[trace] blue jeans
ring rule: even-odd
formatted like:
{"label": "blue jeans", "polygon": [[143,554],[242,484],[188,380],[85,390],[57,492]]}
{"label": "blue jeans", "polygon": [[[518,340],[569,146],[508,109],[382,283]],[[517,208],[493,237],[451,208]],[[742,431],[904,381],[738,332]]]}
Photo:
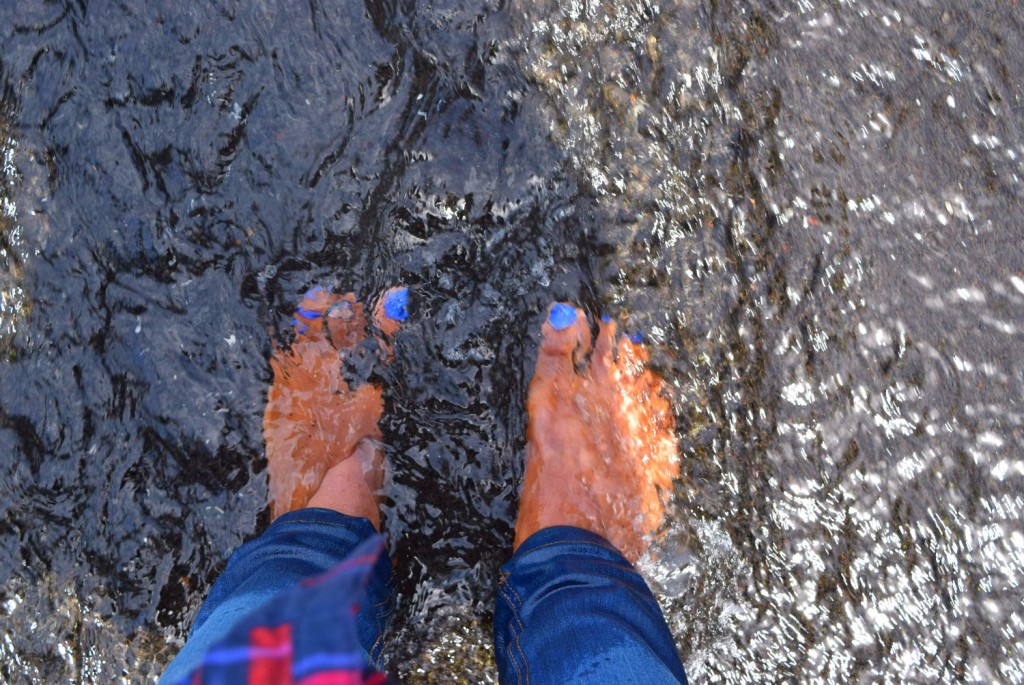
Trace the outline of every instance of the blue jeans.
{"label": "blue jeans", "polygon": [[643,579],[613,545],[597,534],[571,527],[553,527],[539,531],[528,538],[502,568],[498,582],[494,629],[495,651],[502,685],[562,683],[616,684],[687,683],[685,673],[660,607]]}
{"label": "blue jeans", "polygon": [[[504,685],[560,683],[687,683],[683,667],[655,598],[629,562],[609,543],[594,533],[568,527],[543,529],[529,538],[502,568],[498,582],[494,634],[499,677]],[[211,590],[196,619],[185,646],[163,674],[161,683],[178,683],[202,663],[207,652],[230,632],[233,626],[259,608],[340,564],[360,545],[376,535],[369,521],[322,509],[305,509],[280,516],[262,535],[238,549]],[[376,668],[381,668],[383,634],[391,616],[394,590],[390,560],[384,551],[374,565],[356,617],[357,632],[364,659]],[[301,624],[302,615],[290,620]]]}

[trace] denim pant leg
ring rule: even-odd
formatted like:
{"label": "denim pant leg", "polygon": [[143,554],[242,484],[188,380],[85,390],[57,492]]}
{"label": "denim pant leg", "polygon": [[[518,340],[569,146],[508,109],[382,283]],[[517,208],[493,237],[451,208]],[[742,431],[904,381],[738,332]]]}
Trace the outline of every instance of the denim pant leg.
{"label": "denim pant leg", "polygon": [[[325,509],[304,509],[284,514],[277,519],[257,538],[243,545],[232,555],[224,572],[214,584],[197,616],[185,645],[161,676],[161,684],[178,682],[198,666],[207,650],[227,634],[234,625],[252,611],[283,592],[295,587],[305,580],[321,575],[345,560],[353,550],[376,533],[368,519],[349,516]],[[390,559],[385,551],[377,561],[357,620],[360,643],[370,664],[379,667],[383,645],[381,639],[391,614],[394,589]]]}
{"label": "denim pant leg", "polygon": [[617,684],[686,683],[686,677],[672,637],[655,597],[630,563],[608,541],[593,533],[570,527],[553,527],[537,532],[524,542],[500,572],[495,619],[495,647],[500,679],[504,685],[584,683],[596,685]]}

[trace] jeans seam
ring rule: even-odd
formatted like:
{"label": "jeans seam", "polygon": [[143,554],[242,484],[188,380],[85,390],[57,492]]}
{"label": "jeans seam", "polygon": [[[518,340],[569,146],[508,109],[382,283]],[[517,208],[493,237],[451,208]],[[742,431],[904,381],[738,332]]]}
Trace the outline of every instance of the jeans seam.
{"label": "jeans seam", "polygon": [[506,648],[506,653],[510,662],[512,663],[515,668],[517,672],[517,682],[521,685],[524,683],[522,670],[519,665],[514,655],[511,653],[512,649],[512,645],[508,645]]}
{"label": "jeans seam", "polygon": [[511,598],[506,595],[506,600],[512,609],[520,633],[524,631],[524,625],[519,614],[517,603],[521,605],[521,600],[518,595],[508,582],[506,576],[500,583],[502,589],[510,593],[514,596],[516,601],[514,603]]}
{"label": "jeans seam", "polygon": [[[521,598],[515,590],[507,580],[511,574],[504,574],[501,581],[505,588],[514,595],[516,601],[517,601],[521,606],[522,602]],[[518,621],[518,612],[516,615]]]}
{"label": "jeans seam", "polygon": [[[373,644],[368,652],[372,659],[374,652],[382,642],[386,632],[384,628],[391,623],[391,610],[387,611],[383,621],[379,621],[380,618],[378,610],[391,604],[392,601],[390,596],[386,596],[380,601],[372,604],[373,612],[377,620],[374,627],[377,631],[377,637]],[[383,654],[381,650],[374,660],[376,669],[380,670],[383,659]]]}
{"label": "jeans seam", "polygon": [[376,640],[369,650],[369,655],[374,662],[374,667],[379,670],[382,664],[383,655],[382,650],[374,657],[374,653],[383,640],[384,636],[383,632],[378,634],[378,635]]}
{"label": "jeans seam", "polygon": [[526,683],[529,684],[529,668],[519,639],[522,623],[517,611],[513,603],[507,594],[503,593],[505,601],[508,603],[514,615],[516,623],[519,624],[519,631],[512,627],[513,638],[513,642],[523,663],[522,669],[518,661],[512,652],[513,644],[506,645],[506,652],[510,662],[515,666],[520,684],[524,684],[523,667],[527,670]]}
{"label": "jeans seam", "polygon": [[[512,611],[518,630],[512,629],[515,646],[521,658],[523,668],[521,669],[517,661],[511,653],[511,644],[506,646],[506,652],[508,652],[509,659],[516,667],[519,682],[529,685],[530,681],[530,670],[528,660],[522,648],[520,636],[524,631],[524,625],[518,611],[517,603],[508,596],[509,592],[519,601],[519,596],[507,581],[510,574],[503,574],[499,581],[499,591]],[[525,682],[523,676],[523,669],[525,670]]]}
{"label": "jeans seam", "polygon": [[603,545],[587,541],[557,541],[543,544],[531,549],[524,553],[525,558],[534,552],[549,547],[570,544],[578,544],[590,546],[607,551],[613,551],[621,556],[621,552],[616,549],[609,544]]}

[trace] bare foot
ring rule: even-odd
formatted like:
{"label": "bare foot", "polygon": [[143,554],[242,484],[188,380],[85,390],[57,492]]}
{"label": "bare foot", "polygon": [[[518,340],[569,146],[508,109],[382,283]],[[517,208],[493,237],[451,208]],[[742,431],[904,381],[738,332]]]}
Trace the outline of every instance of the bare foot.
{"label": "bare foot", "polygon": [[614,544],[627,557],[634,561],[649,547],[649,536],[664,522],[664,498],[680,471],[672,410],[663,390],[663,381],[646,367],[649,353],[637,342],[617,338],[614,322],[602,322],[596,345],[591,353],[591,336],[584,312],[568,305],[555,304],[542,330],[543,340],[528,395],[528,458],[516,529],[516,548],[537,530],[558,525],[570,525],[598,533]]}
{"label": "bare foot", "polygon": [[[322,507],[369,519],[379,530],[380,520],[378,496],[384,477],[383,453],[380,448],[381,433],[377,424],[383,411],[382,390],[366,382],[353,390],[342,376],[342,360],[351,355],[371,353],[391,354],[384,342],[367,340],[367,323],[363,307],[352,294],[339,295],[314,287],[302,301],[295,316],[296,338],[288,350],[276,349],[270,361],[274,374],[264,418],[272,518],[303,507]],[[382,296],[374,317],[377,326],[386,336],[395,332],[404,317],[408,291],[396,288]]]}

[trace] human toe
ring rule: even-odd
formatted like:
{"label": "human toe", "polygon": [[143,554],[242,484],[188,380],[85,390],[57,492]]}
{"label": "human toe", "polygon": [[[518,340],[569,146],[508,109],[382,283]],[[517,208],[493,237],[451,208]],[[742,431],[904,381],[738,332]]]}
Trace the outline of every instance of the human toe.
{"label": "human toe", "polygon": [[307,291],[296,310],[291,322],[297,335],[304,336],[316,335],[322,331],[324,314],[337,296],[321,286],[314,286]]}
{"label": "human toe", "polygon": [[382,334],[389,337],[395,334],[400,328],[403,322],[407,320],[410,313],[411,303],[411,293],[408,287],[396,286],[386,291],[379,299],[375,307],[373,317],[375,325]]}
{"label": "human toe", "polygon": [[578,361],[590,353],[592,341],[586,314],[579,308],[567,303],[555,303],[549,309],[547,319],[542,327],[542,340],[538,356],[537,375],[548,375],[573,372]]}
{"label": "human toe", "polygon": [[351,348],[359,344],[366,336],[366,327],[367,323],[363,304],[358,301],[354,293],[349,292],[343,295],[333,295],[329,298],[327,306],[324,311],[324,319],[331,336],[332,342],[336,348],[341,349]]}

